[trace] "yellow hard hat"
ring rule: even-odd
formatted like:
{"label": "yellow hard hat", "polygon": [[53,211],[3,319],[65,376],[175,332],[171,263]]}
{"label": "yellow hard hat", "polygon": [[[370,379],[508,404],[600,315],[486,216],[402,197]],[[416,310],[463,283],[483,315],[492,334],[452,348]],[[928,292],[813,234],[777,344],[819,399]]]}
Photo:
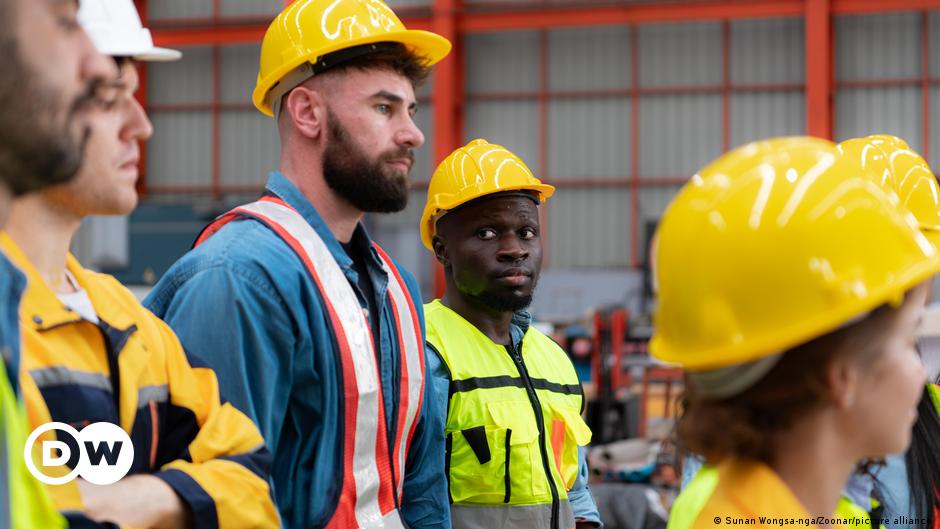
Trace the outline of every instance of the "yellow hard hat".
{"label": "yellow hard hat", "polygon": [[[403,44],[415,54],[424,58],[429,66],[443,59],[450,52],[451,44],[446,38],[431,32],[419,30],[408,30],[390,8],[380,0],[297,0],[280,13],[269,26],[262,41],[258,79],[252,98],[254,105],[264,114],[273,116],[270,91],[279,85],[293,85],[285,90],[278,91],[281,95],[312,75],[350,58],[348,54],[369,51],[368,45],[391,42]],[[329,55],[346,49],[345,54]]]}
{"label": "yellow hard hat", "polygon": [[436,221],[444,213],[462,204],[483,196],[502,192],[527,190],[537,193],[540,202],[544,203],[554,193],[555,187],[540,182],[520,158],[501,145],[492,144],[483,139],[476,139],[454,151],[440,163],[433,174],[429,185],[427,202],[420,223],[421,238],[426,247],[433,250],[432,241],[436,228]]}
{"label": "yellow hard hat", "polygon": [[777,354],[827,333],[882,304],[900,303],[905,292],[940,271],[940,253],[920,232],[912,215],[900,206],[895,195],[886,192],[826,140],[798,137],[759,141],[734,150],[705,167],[683,187],[663,215],[656,237],[654,275],[659,294],[651,350],[654,356],[692,371],[717,369],[747,363]]}
{"label": "yellow hard hat", "polygon": [[851,159],[857,160],[884,188],[897,194],[902,205],[914,215],[921,230],[931,242],[940,247],[940,187],[933,172],[925,160],[901,139],[893,136],[883,134],[846,140],[838,145],[839,150]]}

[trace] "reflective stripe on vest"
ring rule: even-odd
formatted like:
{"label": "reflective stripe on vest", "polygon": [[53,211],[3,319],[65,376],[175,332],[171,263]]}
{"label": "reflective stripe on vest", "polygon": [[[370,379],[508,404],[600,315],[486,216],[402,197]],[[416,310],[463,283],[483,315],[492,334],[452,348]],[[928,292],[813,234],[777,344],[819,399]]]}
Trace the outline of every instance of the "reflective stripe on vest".
{"label": "reflective stripe on vest", "polygon": [[401,361],[399,415],[394,434],[394,453],[390,454],[381,386],[371,330],[354,291],[322,239],[299,213],[279,198],[263,197],[258,201],[238,207],[220,217],[201,234],[195,245],[199,245],[230,221],[244,217],[253,218],[270,228],[288,244],[301,260],[319,290],[332,327],[342,369],[345,407],[343,448],[344,458],[343,485],[336,510],[327,528],[358,528],[395,529],[403,527],[396,505],[395,492],[401,497],[406,456],[421,407],[424,372],[423,344],[415,305],[400,274],[387,254],[375,245],[388,278],[389,304],[395,319]]}
{"label": "reflective stripe on vest", "polygon": [[[551,527],[551,504],[498,506],[480,505],[454,504],[451,506],[452,520],[452,529],[512,529],[516,528],[537,529]],[[560,500],[559,519],[563,521],[561,529],[570,529],[575,527],[575,520],[572,508],[568,500]]]}
{"label": "reflective stripe on vest", "polygon": [[[566,494],[576,479],[578,468],[578,447],[589,443],[591,432],[580,415],[583,398],[579,381],[570,360],[560,347],[532,326],[526,331],[521,347],[522,363],[517,365],[507,348],[494,342],[455,312],[436,301],[425,305],[427,340],[438,352],[449,369],[451,379],[446,430],[448,443],[447,462],[454,528],[516,528],[551,527],[554,486],[558,499],[557,528],[565,529],[575,525]],[[542,421],[529,396],[530,391],[536,395]],[[532,523],[544,517],[545,524]]]}

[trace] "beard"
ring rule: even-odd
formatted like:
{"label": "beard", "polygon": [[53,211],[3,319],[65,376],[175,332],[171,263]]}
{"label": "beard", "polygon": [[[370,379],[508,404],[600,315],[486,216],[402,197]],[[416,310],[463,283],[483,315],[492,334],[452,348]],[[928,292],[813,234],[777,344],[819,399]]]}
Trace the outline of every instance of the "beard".
{"label": "beard", "polygon": [[477,294],[463,294],[474,299],[482,306],[492,311],[501,312],[514,312],[528,308],[531,304],[537,281],[537,276],[533,275],[531,286],[526,294],[520,294],[514,291],[495,291],[485,290]]}
{"label": "beard", "polygon": [[407,205],[409,190],[408,172],[396,172],[388,167],[387,162],[393,159],[406,158],[414,162],[413,149],[405,148],[380,154],[374,161],[369,159],[355,143],[336,117],[332,112],[328,112],[328,141],[324,154],[323,169],[325,181],[331,189],[359,210],[365,212],[388,213],[402,211]]}
{"label": "beard", "polygon": [[0,38],[0,55],[6,58],[0,73],[0,101],[9,102],[0,106],[0,181],[8,185],[13,195],[17,196],[68,181],[74,176],[82,164],[84,147],[90,134],[88,126],[81,122],[79,114],[93,99],[94,93],[92,85],[71,103],[64,103],[56,90],[41,79],[21,58],[15,36]]}

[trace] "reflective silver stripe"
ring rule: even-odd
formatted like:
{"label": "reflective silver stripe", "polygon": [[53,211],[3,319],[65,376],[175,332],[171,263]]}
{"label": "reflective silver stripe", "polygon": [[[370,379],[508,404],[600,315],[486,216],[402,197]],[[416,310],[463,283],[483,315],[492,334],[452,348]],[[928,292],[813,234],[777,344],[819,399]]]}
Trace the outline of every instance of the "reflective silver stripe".
{"label": "reflective silver stripe", "polygon": [[551,528],[551,503],[536,505],[483,505],[455,504],[451,505],[452,523],[452,529],[533,529],[537,528],[568,529],[575,527],[575,521],[572,509],[568,500],[560,500],[559,509],[559,528]]}
{"label": "reflective silver stripe", "polygon": [[169,397],[168,387],[165,383],[161,385],[152,385],[140,387],[138,391],[138,407],[146,406],[150,401],[154,401],[158,403],[163,403],[168,401]]}
{"label": "reflective silver stripe", "polygon": [[378,372],[368,325],[357,298],[341,269],[320,237],[299,213],[289,207],[268,201],[259,201],[237,208],[258,214],[278,224],[297,240],[319,276],[325,296],[330,300],[340,321],[351,352],[359,398],[356,414],[356,427],[353,460],[353,474],[356,496],[354,512],[359,527],[385,527],[378,498],[380,481],[376,458],[379,400]]}
{"label": "reflective silver stripe", "polygon": [[415,333],[416,325],[410,309],[409,299],[405,292],[406,286],[398,281],[391,269],[391,263],[386,263],[383,258],[383,265],[389,278],[389,293],[394,303],[394,307],[398,316],[401,337],[404,347],[403,355],[408,375],[408,407],[405,411],[406,417],[398,448],[398,465],[399,473],[397,486],[399,499],[403,494],[403,488],[408,437],[417,416],[419,409],[418,403],[420,399],[423,385],[422,360],[423,349],[418,350],[422,340]]}
{"label": "reflective silver stripe", "polygon": [[103,390],[108,392],[112,392],[112,388],[110,380],[104,375],[100,373],[76,371],[63,366],[55,366],[52,367],[29,370],[29,374],[40,389],[45,387],[71,385],[85,386]]}
{"label": "reflective silver stripe", "polygon": [[405,529],[400,512],[396,509],[385,515],[378,523],[371,525],[360,525],[359,529]]}

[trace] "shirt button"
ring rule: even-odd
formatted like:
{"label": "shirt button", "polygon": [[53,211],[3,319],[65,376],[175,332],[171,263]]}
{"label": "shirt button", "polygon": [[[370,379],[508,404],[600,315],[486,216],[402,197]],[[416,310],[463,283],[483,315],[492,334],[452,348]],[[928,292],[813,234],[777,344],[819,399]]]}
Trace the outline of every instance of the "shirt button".
{"label": "shirt button", "polygon": [[37,315],[32,316],[32,320],[35,324],[40,325],[41,325],[43,321],[41,317]]}
{"label": "shirt button", "polygon": [[362,312],[363,316],[367,319],[369,318],[369,310],[364,308],[363,307]]}

